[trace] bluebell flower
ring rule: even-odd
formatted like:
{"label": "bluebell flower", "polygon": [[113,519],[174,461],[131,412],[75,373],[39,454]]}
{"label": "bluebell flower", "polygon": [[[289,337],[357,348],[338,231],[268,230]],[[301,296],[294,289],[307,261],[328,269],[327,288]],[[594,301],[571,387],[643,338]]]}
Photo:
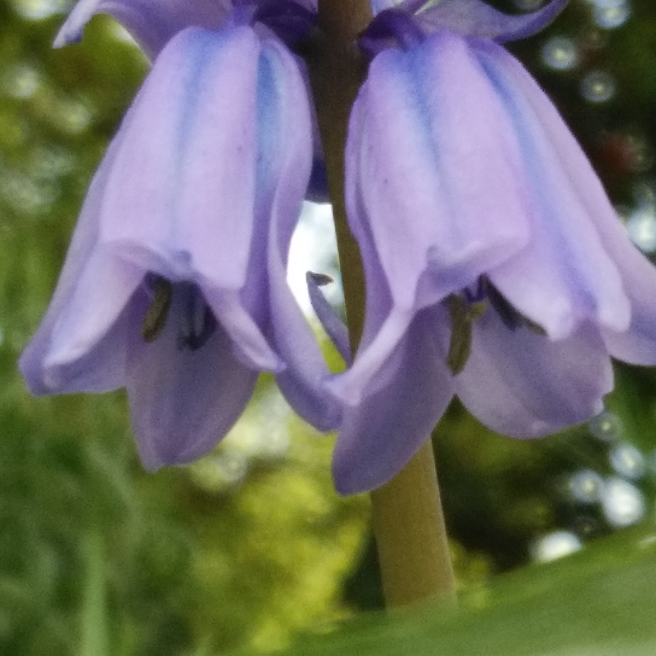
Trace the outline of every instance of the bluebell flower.
{"label": "bluebell flower", "polygon": [[38,330],[20,359],[20,366],[31,392],[38,394],[108,390],[126,387],[140,457],[147,469],[191,461],[212,449],[238,418],[252,394],[259,372],[273,372],[288,401],[302,417],[323,431],[333,428],[339,421],[339,405],[325,398],[319,383],[328,373],[317,343],[286,283],[286,256],[311,171],[313,152],[310,105],[300,62],[276,34],[294,31],[306,21],[309,7],[300,2],[242,2],[232,8],[227,1],[81,1],[58,36],[58,44],[75,40],[94,11],[107,11],[122,21],[155,62],[91,183],[53,299]]}
{"label": "bluebell flower", "polygon": [[613,388],[611,356],[634,364],[656,364],[656,270],[629,240],[592,167],[549,99],[527,72],[499,43],[531,34],[545,25],[566,4],[559,0],[528,16],[507,17],[477,0],[445,0],[417,14],[424,2],[408,0],[397,7],[388,0],[373,3],[379,12],[361,40],[374,59],[351,112],[346,157],[346,200],[350,226],[360,246],[366,274],[366,317],[363,338],[351,368],[329,382],[328,388],[347,405],[332,467],[338,491],[348,494],[380,486],[404,466],[425,440],[455,394],[480,421],[497,432],[514,437],[538,437],[591,418],[603,408],[603,396]]}

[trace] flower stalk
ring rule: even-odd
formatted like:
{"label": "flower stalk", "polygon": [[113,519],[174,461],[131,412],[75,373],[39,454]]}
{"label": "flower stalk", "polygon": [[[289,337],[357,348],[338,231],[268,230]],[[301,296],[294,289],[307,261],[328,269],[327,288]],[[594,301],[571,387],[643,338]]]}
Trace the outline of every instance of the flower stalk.
{"label": "flower stalk", "polygon": [[[455,586],[432,448],[429,439],[413,458],[390,482],[371,493],[373,524],[386,603],[389,608],[404,606],[430,599],[455,600]],[[311,79],[328,176],[329,191],[334,213],[350,340],[354,351],[360,338],[364,320],[365,296],[363,269],[357,245],[348,227],[344,199],[344,152],[350,110],[365,73],[365,66],[355,45],[356,37],[371,21],[371,10],[369,0],[319,0],[319,25],[321,34],[317,43],[317,50],[310,58]]]}
{"label": "flower stalk", "polygon": [[405,606],[431,599],[448,603],[455,601],[455,583],[432,446],[428,439],[407,465],[389,482],[371,492],[373,526],[375,535],[386,603],[389,608]]}

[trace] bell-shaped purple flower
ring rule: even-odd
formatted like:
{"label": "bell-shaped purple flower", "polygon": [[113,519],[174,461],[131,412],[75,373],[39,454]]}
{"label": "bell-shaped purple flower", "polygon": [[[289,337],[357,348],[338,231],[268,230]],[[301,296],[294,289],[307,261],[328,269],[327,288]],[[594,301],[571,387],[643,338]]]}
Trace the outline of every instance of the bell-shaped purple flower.
{"label": "bell-shaped purple flower", "polygon": [[[147,469],[190,461],[210,451],[236,420],[251,396],[259,371],[273,372],[289,402],[303,417],[323,431],[335,427],[340,411],[319,389],[319,381],[328,374],[321,352],[285,281],[287,251],[310,174],[312,159],[311,120],[305,82],[297,60],[277,37],[245,25],[230,25],[216,31],[192,26],[177,33],[158,54],[151,71],[117,133],[90,187],[54,297],[39,329],[21,357],[20,366],[31,391],[38,394],[106,390],[126,386],[140,455]],[[132,2],[105,3],[126,10]]]}
{"label": "bell-shaped purple flower", "polygon": [[411,457],[426,438],[455,393],[482,422],[498,432],[518,437],[538,437],[590,418],[601,410],[603,396],[613,388],[610,355],[637,364],[656,364],[656,271],[630,242],[590,164],[549,100],[519,62],[488,36],[500,41],[534,32],[565,3],[557,0],[533,16],[505,17],[477,0],[445,0],[415,17],[396,10],[381,13],[364,36],[365,46],[376,55],[352,110],[346,156],[346,198],[351,228],[361,248],[367,283],[367,312],[363,338],[351,369],[329,382],[329,389],[347,405],[333,463],[337,489],[346,494],[374,488],[391,478]]}

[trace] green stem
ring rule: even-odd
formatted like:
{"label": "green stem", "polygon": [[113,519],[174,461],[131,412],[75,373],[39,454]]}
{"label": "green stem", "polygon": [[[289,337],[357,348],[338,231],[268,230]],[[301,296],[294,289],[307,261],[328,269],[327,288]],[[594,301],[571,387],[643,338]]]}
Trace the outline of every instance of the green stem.
{"label": "green stem", "polygon": [[358,247],[348,227],[344,202],[344,150],[350,109],[367,70],[355,44],[356,35],[371,21],[371,12],[368,1],[349,2],[349,0],[319,0],[319,14],[320,36],[316,43],[316,50],[309,58],[311,80],[315,99],[335,224],[350,336],[353,346],[359,341],[364,321],[364,276]]}
{"label": "green stem", "polygon": [[[321,35],[309,58],[311,79],[328,175],[329,189],[334,213],[350,338],[354,349],[359,340],[364,320],[365,298],[364,276],[358,247],[348,227],[344,202],[344,151],[350,109],[365,75],[365,68],[355,45],[356,36],[371,20],[370,0],[319,0],[319,23]],[[372,493],[372,514],[387,607],[401,606],[432,598],[452,600],[456,597],[450,556],[431,446],[428,440],[415,457],[392,481]]]}
{"label": "green stem", "polygon": [[105,562],[103,536],[98,528],[92,527],[85,537],[83,554],[85,561],[85,568],[84,587],[81,611],[81,636],[79,652],[80,656],[109,656],[109,633],[107,623],[108,616],[106,604],[107,600]]}
{"label": "green stem", "polygon": [[427,441],[410,462],[388,483],[372,492],[372,513],[385,599],[388,607],[399,607],[430,599],[437,599],[448,602],[455,601],[455,585],[431,442]]}

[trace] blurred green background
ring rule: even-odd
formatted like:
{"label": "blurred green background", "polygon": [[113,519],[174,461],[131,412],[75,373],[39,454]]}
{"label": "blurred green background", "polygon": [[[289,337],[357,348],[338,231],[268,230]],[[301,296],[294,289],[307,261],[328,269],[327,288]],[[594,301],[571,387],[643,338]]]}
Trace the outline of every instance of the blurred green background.
{"label": "blurred green background", "polygon": [[[66,0],[0,0],[0,429],[0,655],[173,656],[211,654],[238,649],[264,651],[283,647],[300,633],[329,631],[335,622],[365,610],[380,609],[382,602],[365,497],[341,499],[333,491],[329,468],[332,438],[319,436],[289,412],[270,379],[264,378],[246,415],[216,452],[193,466],[145,474],[136,459],[123,394],[33,399],[25,392],[15,361],[46,308],[89,180],[149,64],[114,22],[104,16],[92,20],[82,44],[52,51],[51,43],[71,4]],[[608,412],[586,426],[541,441],[519,442],[489,433],[454,403],[434,435],[458,585],[473,605],[497,574],[570,553],[600,537],[634,526],[642,540],[653,525],[656,476],[656,372],[618,366],[617,390],[608,400]],[[656,178],[654,171],[656,87],[656,6],[649,0],[576,0],[547,32],[511,47],[554,98],[602,176],[635,242],[649,254],[656,250]],[[598,573],[627,552],[615,545],[595,566]],[[508,12],[537,7],[539,1],[496,2]],[[645,579],[637,568],[631,572],[634,583]]]}

